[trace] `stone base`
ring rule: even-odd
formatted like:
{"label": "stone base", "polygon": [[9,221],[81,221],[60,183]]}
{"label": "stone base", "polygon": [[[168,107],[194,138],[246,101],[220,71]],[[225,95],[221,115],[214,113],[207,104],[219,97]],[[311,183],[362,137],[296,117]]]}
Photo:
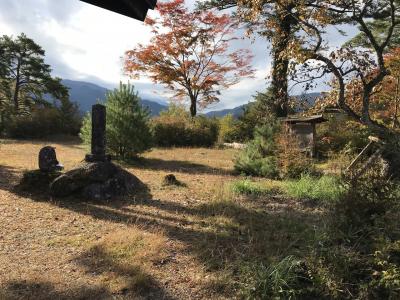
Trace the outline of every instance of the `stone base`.
{"label": "stone base", "polygon": [[50,172],[46,172],[39,170],[33,170],[24,172],[23,176],[17,186],[17,188],[23,191],[27,191],[32,192],[37,191],[41,192],[45,192],[49,189],[49,184],[62,174],[62,173],[57,170]]}
{"label": "stone base", "polygon": [[56,197],[77,196],[75,197],[91,200],[105,200],[117,196],[129,194],[143,187],[144,185],[138,178],[120,167],[108,161],[98,161],[94,162],[86,162],[75,169],[69,171],[55,179],[50,185],[50,192],[52,196]]}
{"label": "stone base", "polygon": [[85,159],[86,162],[107,162],[111,161],[111,156],[109,155],[102,155],[90,154],[86,154]]}

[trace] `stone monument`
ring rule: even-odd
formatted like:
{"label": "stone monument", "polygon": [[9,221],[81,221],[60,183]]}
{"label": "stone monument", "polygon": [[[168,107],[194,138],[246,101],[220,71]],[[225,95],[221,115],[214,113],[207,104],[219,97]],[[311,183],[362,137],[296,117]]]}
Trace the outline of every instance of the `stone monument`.
{"label": "stone monument", "polygon": [[92,113],[91,146],[91,153],[86,155],[85,161],[89,162],[110,161],[110,156],[106,154],[106,107],[100,104],[92,105]]}
{"label": "stone monument", "polygon": [[84,163],[77,167],[56,178],[50,185],[50,192],[54,197],[76,196],[91,200],[100,200],[109,199],[115,196],[131,193],[139,188],[144,186],[137,177],[111,162],[111,157],[106,154],[106,107],[100,104],[92,105],[92,126],[91,153],[86,155]]}
{"label": "stone monument", "polygon": [[39,155],[38,159],[39,169],[43,172],[48,172],[59,171],[63,169],[63,167],[58,161],[56,155],[55,148],[50,146],[45,146],[39,151]]}

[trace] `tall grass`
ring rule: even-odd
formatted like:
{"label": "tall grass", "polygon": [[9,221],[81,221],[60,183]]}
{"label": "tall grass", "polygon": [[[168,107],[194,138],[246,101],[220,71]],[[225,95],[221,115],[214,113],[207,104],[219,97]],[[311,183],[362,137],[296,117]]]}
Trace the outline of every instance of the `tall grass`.
{"label": "tall grass", "polygon": [[292,197],[300,199],[307,199],[327,201],[333,201],[338,200],[341,195],[345,192],[345,188],[340,179],[337,177],[325,175],[319,178],[316,178],[309,175],[303,175],[299,180],[291,181],[287,181],[284,187],[286,194]]}
{"label": "tall grass", "polygon": [[243,296],[248,299],[294,299],[301,294],[302,288],[306,289],[306,283],[308,279],[303,269],[302,262],[291,256],[286,256],[282,260],[268,266],[260,265],[253,268],[253,271],[248,275],[252,277],[252,283],[246,286],[242,291],[244,295]]}

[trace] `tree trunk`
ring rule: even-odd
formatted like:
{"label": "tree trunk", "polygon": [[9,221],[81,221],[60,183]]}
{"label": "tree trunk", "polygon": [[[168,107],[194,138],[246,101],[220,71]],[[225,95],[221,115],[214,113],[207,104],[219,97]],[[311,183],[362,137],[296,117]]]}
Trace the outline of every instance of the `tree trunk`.
{"label": "tree trunk", "polygon": [[5,125],[5,112],[4,110],[0,112],[0,136],[4,135],[3,134],[4,129]]}
{"label": "tree trunk", "polygon": [[190,93],[191,94],[190,97],[190,111],[191,117],[195,117],[197,113],[197,102],[195,96]]}
{"label": "tree trunk", "polygon": [[20,79],[20,70],[21,64],[19,58],[18,60],[16,72],[15,85],[15,86],[13,98],[15,112],[18,113],[19,107],[19,97]]}
{"label": "tree trunk", "polygon": [[284,55],[284,51],[286,51],[289,44],[290,38],[292,21],[290,15],[284,11],[279,11],[277,12],[279,23],[277,35],[274,39],[272,52],[273,56],[272,71],[272,77],[271,88],[273,96],[275,99],[277,117],[286,117],[288,113],[288,102],[289,98],[288,93],[288,79],[287,79],[289,63],[289,59]]}

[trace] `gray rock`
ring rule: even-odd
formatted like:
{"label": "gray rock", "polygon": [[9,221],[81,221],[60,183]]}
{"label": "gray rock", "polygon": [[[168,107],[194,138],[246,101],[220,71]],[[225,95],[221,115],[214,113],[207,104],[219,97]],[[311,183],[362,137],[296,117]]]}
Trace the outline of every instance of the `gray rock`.
{"label": "gray rock", "polygon": [[23,173],[23,175],[17,187],[24,191],[28,191],[47,192],[49,188],[49,184],[54,181],[54,179],[58,178],[62,173],[58,171],[48,172],[44,172],[40,170],[31,170]]}
{"label": "gray rock", "polygon": [[138,178],[120,167],[108,161],[100,162],[85,162],[80,166],[60,176],[53,181],[50,186],[51,195],[58,197],[65,197],[71,195],[78,195],[91,200],[100,200],[109,199],[115,196],[124,195],[132,192],[144,185],[142,184]]}
{"label": "gray rock", "polygon": [[50,185],[50,192],[52,196],[59,197],[65,197],[72,194],[85,186],[85,182],[75,179],[67,174],[63,174],[55,179]]}

